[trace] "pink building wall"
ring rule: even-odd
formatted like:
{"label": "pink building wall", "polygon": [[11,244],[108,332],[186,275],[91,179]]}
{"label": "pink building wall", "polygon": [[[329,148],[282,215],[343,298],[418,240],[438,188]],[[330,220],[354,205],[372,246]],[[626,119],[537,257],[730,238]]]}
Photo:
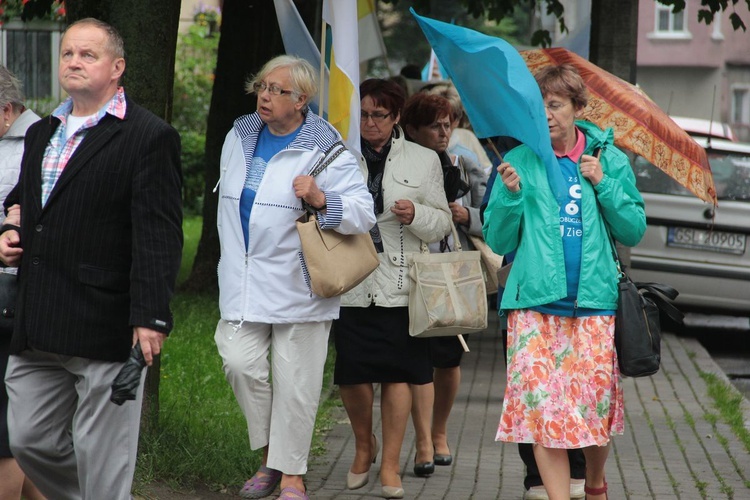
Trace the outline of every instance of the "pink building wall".
{"label": "pink building wall", "polygon": [[[637,81],[646,93],[661,107],[673,115],[709,119],[731,123],[732,88],[737,85],[750,85],[750,10],[745,2],[739,2],[733,7],[748,27],[748,31],[734,31],[729,18],[731,12],[716,14],[721,17],[718,25],[716,18],[710,26],[698,21],[698,12],[701,8],[699,0],[687,0],[684,18],[687,29],[681,33],[656,33],[656,13],[658,4],[653,0],[640,0],[639,7],[637,62]],[[750,127],[732,125],[738,128],[742,139],[750,142]]]}

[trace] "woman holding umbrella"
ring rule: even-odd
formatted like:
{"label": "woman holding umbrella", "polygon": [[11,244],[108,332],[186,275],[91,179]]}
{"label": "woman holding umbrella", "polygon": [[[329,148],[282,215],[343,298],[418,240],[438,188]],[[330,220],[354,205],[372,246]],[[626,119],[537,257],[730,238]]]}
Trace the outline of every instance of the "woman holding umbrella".
{"label": "woman holding umbrella", "polygon": [[[508,377],[497,441],[531,443],[549,499],[569,498],[570,475],[567,449],[582,448],[586,457],[586,498],[606,498],[607,488],[604,472],[611,436],[624,433],[623,396],[613,337],[617,300],[617,272],[609,236],[627,246],[637,245],[646,229],[644,206],[627,157],[613,145],[613,131],[603,131],[590,122],[578,121],[587,102],[586,86],[578,73],[569,65],[542,68],[535,76],[543,96],[552,145],[562,174],[563,185],[551,186],[544,163],[524,144],[508,153],[498,170],[502,184],[495,185],[485,215],[483,230],[488,245],[499,254],[517,251],[500,307],[508,314]],[[566,192],[566,198],[561,205],[553,193]]]}

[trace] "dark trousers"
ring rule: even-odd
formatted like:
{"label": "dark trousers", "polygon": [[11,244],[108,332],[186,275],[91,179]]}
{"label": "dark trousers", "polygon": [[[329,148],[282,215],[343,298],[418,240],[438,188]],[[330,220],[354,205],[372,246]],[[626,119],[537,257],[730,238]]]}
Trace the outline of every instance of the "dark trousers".
{"label": "dark trousers", "polygon": [[[526,475],[524,479],[524,485],[527,490],[532,487],[539,486],[543,484],[535,459],[533,451],[533,445],[528,443],[518,443],[519,454],[526,467]],[[585,479],[585,473],[586,465],[584,455],[582,449],[567,449],[570,467],[570,477],[573,479]]]}
{"label": "dark trousers", "polygon": [[[543,484],[535,459],[533,451],[533,445],[529,443],[518,443],[519,454],[526,467],[526,475],[524,479],[524,485],[527,490],[532,487],[544,485]],[[570,477],[573,479],[585,479],[585,470],[586,468],[585,457],[581,449],[567,449],[570,467]],[[504,352],[507,367],[507,329],[502,329],[502,339]]]}

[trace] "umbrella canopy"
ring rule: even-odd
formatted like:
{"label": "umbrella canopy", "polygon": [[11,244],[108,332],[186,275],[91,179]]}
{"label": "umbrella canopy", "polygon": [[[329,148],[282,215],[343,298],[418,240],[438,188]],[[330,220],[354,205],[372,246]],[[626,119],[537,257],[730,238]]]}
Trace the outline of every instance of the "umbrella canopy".
{"label": "umbrella canopy", "polygon": [[716,193],[706,152],[641,90],[635,86],[602,69],[578,55],[563,48],[525,50],[521,54],[532,72],[549,65],[571,64],[581,75],[589,91],[589,101],[584,111],[584,118],[603,128],[613,127],[616,145],[638,154],[656,166],[704,201],[716,204]]}
{"label": "umbrella canopy", "polygon": [[[438,21],[418,15],[410,9],[459,94],[474,131],[479,138],[498,136],[510,136],[524,143],[541,158],[545,165],[551,187],[564,185],[559,167],[552,148],[542,95],[533,76],[516,49],[502,39],[485,35],[470,29]],[[567,195],[564,191],[553,188],[558,202],[562,203]]]}

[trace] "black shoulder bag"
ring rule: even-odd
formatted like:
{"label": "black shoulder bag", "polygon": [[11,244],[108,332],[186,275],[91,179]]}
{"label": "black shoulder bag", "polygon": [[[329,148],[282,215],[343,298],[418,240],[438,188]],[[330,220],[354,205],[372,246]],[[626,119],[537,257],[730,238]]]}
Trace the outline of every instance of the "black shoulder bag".
{"label": "black shoulder bag", "polygon": [[670,303],[678,296],[677,290],[665,284],[646,282],[633,282],[622,267],[612,236],[608,235],[619,274],[618,291],[618,301],[615,322],[614,338],[620,371],[623,375],[631,377],[651,376],[659,370],[661,339],[660,310],[680,325],[683,320],[683,313]]}

